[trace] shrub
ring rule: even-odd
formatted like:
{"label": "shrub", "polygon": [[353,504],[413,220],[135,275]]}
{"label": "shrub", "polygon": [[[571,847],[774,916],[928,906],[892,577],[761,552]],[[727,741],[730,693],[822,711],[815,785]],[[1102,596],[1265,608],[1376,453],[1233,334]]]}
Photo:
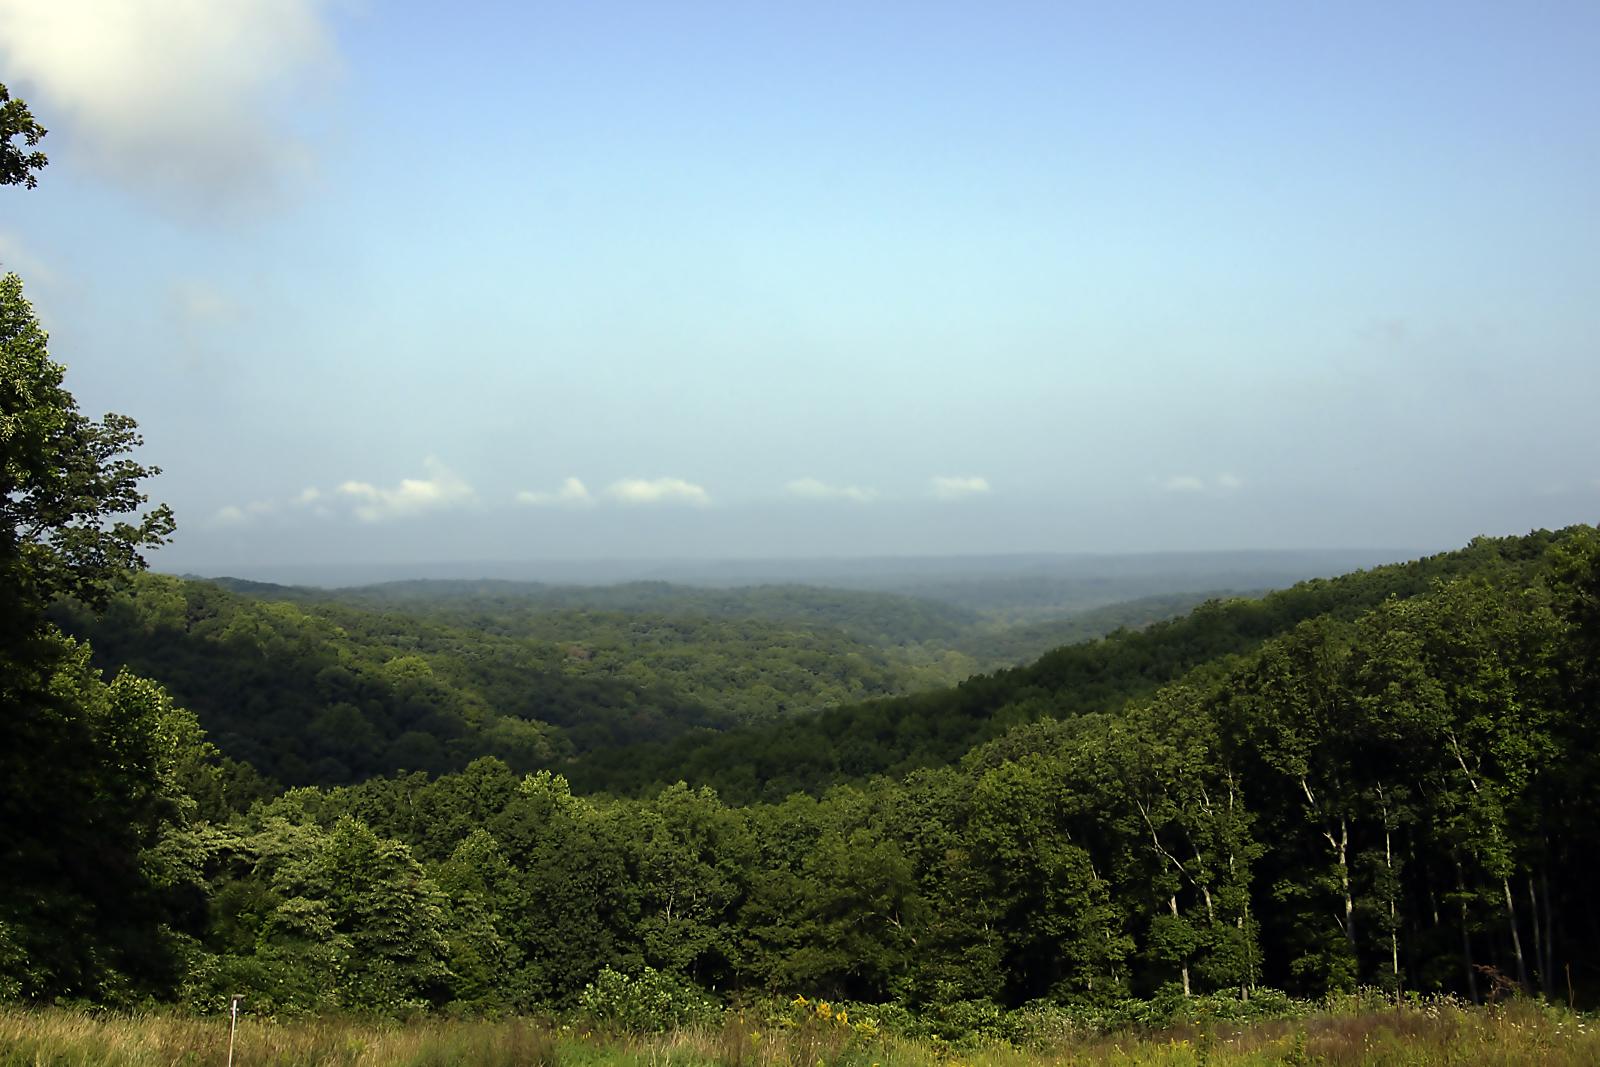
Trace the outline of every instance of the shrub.
{"label": "shrub", "polygon": [[636,977],[606,966],[579,996],[579,1007],[599,1027],[638,1033],[660,1032],[670,1029],[713,1023],[720,1014],[720,1005],[713,997],[676,975],[646,966]]}

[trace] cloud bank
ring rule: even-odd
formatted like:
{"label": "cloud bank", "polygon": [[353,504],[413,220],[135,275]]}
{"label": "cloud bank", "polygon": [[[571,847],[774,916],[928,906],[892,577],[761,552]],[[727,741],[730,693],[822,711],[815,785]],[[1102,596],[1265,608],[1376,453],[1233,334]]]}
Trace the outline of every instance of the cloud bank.
{"label": "cloud bank", "polygon": [[[367,481],[348,480],[329,490],[311,486],[285,501],[258,500],[246,505],[227,505],[212,513],[211,524],[219,526],[239,526],[272,516],[282,520],[298,512],[326,518],[349,514],[364,522],[376,523],[459,509],[479,502],[477,491],[466,480],[433,456],[424,461],[425,476],[400,479],[394,486],[381,486]],[[582,508],[595,506],[603,499],[619,505],[710,505],[711,497],[703,487],[680,478],[624,479],[611,484],[600,496],[592,493],[581,479],[569,476],[553,491],[522,490],[513,496],[517,503],[532,506]]]}
{"label": "cloud bank", "polygon": [[204,216],[252,211],[277,201],[286,183],[310,169],[311,151],[288,122],[298,87],[327,81],[338,61],[322,0],[0,0],[0,53],[11,89],[29,97],[35,111],[64,133],[52,139],[51,156],[82,161],[112,181],[174,213]]}
{"label": "cloud bank", "polygon": [[833,486],[810,476],[789,481],[785,486],[785,491],[788,495],[801,498],[826,500],[833,499],[846,500],[858,503],[869,503],[878,496],[877,490],[855,486]]}
{"label": "cloud bank", "polygon": [[950,501],[961,499],[966,497],[988,493],[991,487],[985,478],[978,476],[936,476],[930,479],[931,492],[936,499]]}
{"label": "cloud bank", "polygon": [[403,479],[394,488],[381,488],[366,482],[346,481],[337,487],[336,494],[354,504],[354,515],[363,521],[376,522],[453,508],[472,501],[476,497],[473,488],[438,460],[429,457],[424,464],[428,477]]}
{"label": "cloud bank", "polygon": [[516,498],[519,503],[537,506],[589,506],[594,504],[595,499],[583,482],[575,477],[567,477],[558,489],[552,492],[545,492],[524,490],[517,493]]}
{"label": "cloud bank", "polygon": [[424,459],[425,477],[403,479],[394,487],[380,487],[368,482],[348,480],[329,491],[309,486],[287,501],[257,500],[245,505],[226,505],[214,512],[211,520],[214,525],[239,526],[269,517],[285,518],[297,511],[309,511],[321,519],[344,512],[368,523],[409,517],[461,507],[476,500],[475,491],[467,482],[434,457]]}
{"label": "cloud bank", "polygon": [[664,477],[651,480],[639,479],[623,479],[612,484],[606,491],[607,496],[621,503],[633,505],[667,503],[676,503],[704,506],[710,504],[710,496],[703,487],[679,478]]}

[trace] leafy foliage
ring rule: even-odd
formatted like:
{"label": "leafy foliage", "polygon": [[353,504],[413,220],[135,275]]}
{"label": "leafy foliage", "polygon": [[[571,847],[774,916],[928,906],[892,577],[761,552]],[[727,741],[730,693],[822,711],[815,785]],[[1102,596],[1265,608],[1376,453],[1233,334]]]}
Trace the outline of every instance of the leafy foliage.
{"label": "leafy foliage", "polygon": [[[1280,987],[1308,996],[1363,985],[1475,995],[1476,966],[1492,967],[1524,987],[1554,991],[1566,961],[1592,958],[1596,946],[1583,926],[1589,854],[1600,845],[1583,790],[1600,763],[1585,641],[1597,549],[1589,530],[1476,543],[1460,553],[1244,601],[1206,604],[1183,620],[1069,650],[941,696],[973,722],[1011,723],[957,761],[737,807],[710,789],[673,783],[638,799],[577,795],[563,776],[479,758],[459,773],[379,778],[335,789],[297,789],[224,823],[174,825],[157,844],[168,877],[204,901],[185,963],[188,1001],[203,1008],[240,982],[283,1012],[338,1009],[520,1011],[582,1004],[620,1026],[662,1027],[703,988],[743,997],[803,988],[832,1002],[893,1002],[929,1026],[1003,1034],[1023,1004],[1106,1019]],[[388,669],[397,684],[427,678],[421,653]]]}
{"label": "leafy foliage", "polygon": [[[69,995],[121,1002],[152,988],[169,988],[177,970],[172,932],[195,920],[194,907],[168,884],[152,851],[168,828],[184,823],[195,806],[184,790],[209,755],[191,715],[177,709],[157,685],[122,671],[108,683],[90,666],[88,652],[47,622],[43,609],[56,596],[70,595],[90,604],[102,603],[129,571],[143,565],[141,551],[162,542],[173,526],[166,507],[123,519],[146,501],[138,483],[155,472],[126,457],[139,442],[131,420],[113,414],[96,423],[80,415],[15,274],[0,280],[0,708],[0,983],[0,993],[33,998]],[[20,107],[11,100],[3,108],[8,134]]]}
{"label": "leafy foliage", "polygon": [[1508,569],[1526,578],[1551,542],[1551,534],[1537,534],[1525,539],[1481,540],[1465,550],[1326,580],[1311,580],[1258,599],[1209,600],[1184,617],[1054,650],[1028,666],[972,677],[953,688],[830,709],[813,718],[753,725],[719,734],[689,733],[672,740],[644,742],[626,750],[583,755],[567,772],[581,787],[635,794],[649,792],[678,778],[712,786],[730,800],[778,799],[795,790],[819,792],[836,783],[952,763],[975,746],[997,739],[1015,725],[1095,711],[1112,711],[1194,671],[1223,670],[1228,657],[1243,654],[1310,618],[1350,619],[1392,597],[1417,595],[1437,579],[1481,569]]}
{"label": "leafy foliage", "polygon": [[[29,189],[37,187],[36,171],[43,169],[48,163],[46,155],[36,147],[47,132],[34,118],[25,102],[12,97],[6,86],[0,83],[0,185],[23,185]],[[20,146],[13,141],[20,137],[23,142]]]}
{"label": "leafy foliage", "polygon": [[[623,992],[645,968],[703,988],[751,992],[801,989],[858,1002],[896,1001],[926,1020],[969,1015],[1039,1002],[1097,1011],[1259,989],[1265,983],[1312,995],[1360,984],[1473,993],[1466,964],[1491,966],[1553,990],[1557,960],[1588,958],[1588,935],[1558,917],[1583,913],[1588,850],[1600,845],[1564,783],[1597,765],[1594,718],[1572,694],[1583,593],[1586,530],[1476,545],[1423,565],[1307,587],[1253,604],[1209,605],[1173,627],[1187,644],[1211,649],[1267,629],[1266,639],[1117,706],[1019,723],[953,765],[735,808],[707,789],[673,785],[639,801],[583,797],[548,773],[520,778],[495,760],[478,761],[462,775],[373,781],[333,791],[296,791],[266,811],[327,830],[352,817],[409,845],[458,902],[443,933],[464,970],[448,980],[472,1003],[523,1008]],[[1166,649],[1156,632],[1105,642],[1143,662]]]}
{"label": "leafy foliage", "polygon": [[161,681],[198,715],[225,752],[288,784],[338,784],[402,770],[457,771],[479,755],[492,755],[523,771],[556,765],[571,755],[805,714],[820,708],[930,684],[940,675],[825,626],[806,631],[780,622],[562,610],[534,612],[490,622],[446,609],[382,612],[307,597],[271,602],[233,593],[215,584],[144,574],[99,617],[82,606],[61,602],[53,613],[62,628],[92,643],[97,663],[108,669],[126,664]]}
{"label": "leafy foliage", "polygon": [[148,498],[138,489],[141,481],[159,472],[127,457],[141,442],[132,419],[111,413],[98,423],[83,416],[62,384],[65,368],[48,358],[47,339],[14,273],[0,279],[0,604],[7,629],[34,626],[40,611],[57,596],[71,596],[92,605],[103,605],[113,586],[131,571],[143,567],[141,551],[162,545],[175,527],[170,510],[163,505],[127,520]]}
{"label": "leafy foliage", "polygon": [[637,975],[630,975],[609,967],[602,969],[578,998],[579,1009],[601,1027],[632,1033],[651,1033],[711,1022],[719,1013],[717,1002],[702,991],[673,974],[661,972],[647,966]]}

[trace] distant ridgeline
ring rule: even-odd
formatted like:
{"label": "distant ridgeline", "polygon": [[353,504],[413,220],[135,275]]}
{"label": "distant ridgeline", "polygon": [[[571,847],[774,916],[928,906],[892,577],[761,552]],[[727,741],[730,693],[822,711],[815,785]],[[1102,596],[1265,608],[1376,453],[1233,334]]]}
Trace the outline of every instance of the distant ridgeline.
{"label": "distant ridgeline", "polygon": [[709,589],[644,582],[608,587],[568,587],[508,582],[414,581],[328,591],[225,579],[209,582],[140,574],[102,617],[72,604],[59,604],[53,615],[65,631],[89,642],[96,665],[111,672],[124,665],[161,683],[199,719],[221,751],[286,785],[337,785],[413,769],[436,773],[462,769],[475,757],[496,756],[516,770],[571,769],[585,756],[604,769],[623,748],[691,735],[703,739],[734,727],[776,722],[866,699],[939,687],[1048,647],[1158,620],[1194,606],[1203,595],[1179,594],[1093,608],[1052,622],[1016,627],[990,623],[973,610],[895,594],[787,586]]}
{"label": "distant ridgeline", "polygon": [[[330,754],[269,740],[305,726],[291,717],[265,731],[246,728],[253,717],[332,714],[321,686],[345,688],[343,720],[357,736],[428,736],[443,748],[515,728],[513,759],[479,758],[459,773],[375,778],[338,789],[298,788],[240,811],[225,769],[199,748],[178,778],[187,792],[141,855],[159,915],[92,964],[33,928],[0,930],[0,970],[20,996],[131,1000],[145,993],[212,1008],[245,989],[259,1012],[521,1009],[570,1004],[603,968],[657,971],[712,991],[795,991],[942,1011],[959,1002],[1076,1001],[1274,986],[1309,995],[1363,984],[1479,996],[1503,981],[1592,1002],[1600,986],[1600,930],[1590,896],[1600,822],[1600,533],[1585,527],[1477,542],[1460,551],[1302,585],[1258,599],[1208,602],[1183,618],[1057,650],[1030,666],[979,676],[950,689],[795,714],[740,717],[732,704],[661,704],[663,729],[640,727],[636,684],[588,670],[604,643],[557,643],[535,676],[571,711],[513,701],[538,642],[530,620],[560,612],[472,607],[470,594],[437,613],[350,607],[309,596],[294,605],[264,603],[208,586],[152,578],[100,623],[68,617],[108,664],[130,653],[185,700],[239,703],[232,725],[212,728],[225,753],[306,768],[327,757],[356,774],[358,743]],[[824,636],[786,621],[729,617],[730,671],[785,634]],[[909,657],[831,673],[813,708],[856,686],[894,688]],[[611,627],[640,615],[593,613]],[[339,731],[319,722],[316,744]]]}
{"label": "distant ridgeline", "polygon": [[1313,618],[1346,623],[1390,600],[1426,592],[1438,581],[1476,573],[1494,573],[1502,580],[1529,582],[1545,567],[1550,534],[1477,542],[1468,549],[1324,580],[1312,580],[1260,598],[1207,601],[1186,616],[1133,632],[1119,631],[1102,640],[1058,648],[1028,666],[969,679],[954,688],[835,709],[814,718],[784,721],[713,735],[694,731],[671,741],[643,743],[625,751],[587,754],[566,772],[583,789],[644,793],[679,779],[716,787],[725,800],[780,799],[796,790],[816,791],[838,782],[952,763],[974,746],[1001,736],[1019,724],[1119,708],[1193,672],[1190,684],[1231,669],[1232,658]]}

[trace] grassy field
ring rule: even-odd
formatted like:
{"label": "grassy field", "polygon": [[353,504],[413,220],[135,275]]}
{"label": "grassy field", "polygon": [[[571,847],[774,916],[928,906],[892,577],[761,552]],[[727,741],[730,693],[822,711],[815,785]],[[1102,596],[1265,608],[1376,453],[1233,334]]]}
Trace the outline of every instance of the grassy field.
{"label": "grassy field", "polygon": [[[1354,1012],[1326,1011],[1295,1019],[1190,1026],[1143,1033],[1052,1035],[1022,1047],[1000,1042],[962,1046],[892,1037],[859,1025],[810,1024],[763,1029],[734,1014],[719,1026],[642,1037],[600,1033],[576,1025],[519,1020],[376,1023],[347,1020],[241,1020],[233,1061],[238,1065],[385,1067],[616,1065],[635,1067],[1019,1067],[1084,1065],[1413,1065],[1545,1065],[1578,1067],[1600,1063],[1600,1025],[1585,1017],[1521,1001],[1491,1011],[1443,1003]],[[227,1063],[229,1034],[227,1017],[85,1014],[62,1009],[0,1009],[0,1067],[170,1067]]]}

